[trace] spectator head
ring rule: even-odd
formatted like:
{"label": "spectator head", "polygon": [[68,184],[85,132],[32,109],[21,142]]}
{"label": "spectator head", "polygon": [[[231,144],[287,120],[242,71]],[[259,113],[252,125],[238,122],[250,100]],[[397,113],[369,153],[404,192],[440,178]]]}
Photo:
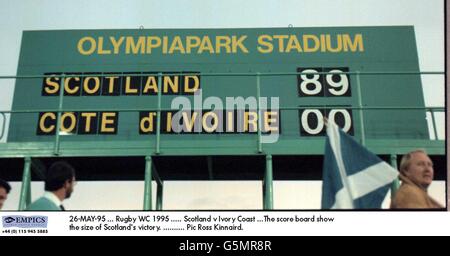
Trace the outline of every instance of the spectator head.
{"label": "spectator head", "polygon": [[400,172],[408,178],[413,182],[426,190],[431,183],[434,177],[433,161],[432,161],[424,150],[419,149],[410,152],[404,155],[401,160],[400,167]]}
{"label": "spectator head", "polygon": [[54,192],[61,189],[65,189],[65,198],[69,198],[73,191],[76,182],[75,177],[75,171],[73,167],[64,161],[59,161],[52,164],[48,170],[45,182],[45,190]]}
{"label": "spectator head", "polygon": [[5,180],[0,179],[0,209],[2,209],[4,203],[7,199],[7,197],[11,189],[11,186],[7,183],[9,182],[3,181]]}

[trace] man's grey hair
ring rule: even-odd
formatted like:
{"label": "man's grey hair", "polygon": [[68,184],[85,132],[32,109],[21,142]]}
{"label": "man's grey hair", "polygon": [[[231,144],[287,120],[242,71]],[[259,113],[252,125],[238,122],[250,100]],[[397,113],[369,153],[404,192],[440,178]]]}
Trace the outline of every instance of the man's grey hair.
{"label": "man's grey hair", "polygon": [[412,155],[416,153],[422,153],[427,154],[427,152],[423,149],[418,149],[411,151],[404,155],[403,156],[400,163],[400,167],[399,169],[402,173],[408,169],[411,161]]}

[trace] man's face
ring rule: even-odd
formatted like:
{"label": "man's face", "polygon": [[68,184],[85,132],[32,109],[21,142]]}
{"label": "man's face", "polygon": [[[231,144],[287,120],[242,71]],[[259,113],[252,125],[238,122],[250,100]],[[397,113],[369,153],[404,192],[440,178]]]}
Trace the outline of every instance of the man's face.
{"label": "man's face", "polygon": [[67,181],[66,184],[66,190],[65,199],[71,198],[70,197],[74,189],[75,184],[76,186],[76,181],[74,177],[71,182]]}
{"label": "man's face", "polygon": [[425,153],[420,152],[416,152],[411,155],[410,163],[404,174],[415,183],[426,189],[431,183],[433,179],[434,175],[433,164],[431,160]]}
{"label": "man's face", "polygon": [[7,198],[7,193],[5,188],[1,187],[0,188],[0,209],[2,209],[3,205]]}

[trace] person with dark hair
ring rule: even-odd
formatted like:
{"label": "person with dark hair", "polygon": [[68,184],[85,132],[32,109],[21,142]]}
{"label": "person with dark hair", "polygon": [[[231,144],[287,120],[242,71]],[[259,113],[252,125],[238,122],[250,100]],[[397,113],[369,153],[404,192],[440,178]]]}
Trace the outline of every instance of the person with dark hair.
{"label": "person with dark hair", "polygon": [[9,182],[3,181],[5,180],[0,179],[0,211],[2,208],[4,203],[7,199],[7,197],[11,189],[11,186],[7,183]]}
{"label": "person with dark hair", "polygon": [[432,161],[424,150],[418,149],[408,153],[402,157],[400,165],[400,173],[399,177],[402,183],[399,189],[396,193],[391,203],[391,209],[407,208],[411,209],[440,208],[445,208],[442,205],[428,195],[428,186],[432,183],[434,176],[433,162]]}
{"label": "person with dark hair", "polygon": [[37,210],[58,211],[65,210],[62,204],[63,200],[69,198],[73,191],[76,184],[75,175],[75,171],[73,167],[64,161],[59,161],[52,164],[50,168],[48,169],[45,181],[45,192],[43,196],[28,206],[26,210]]}

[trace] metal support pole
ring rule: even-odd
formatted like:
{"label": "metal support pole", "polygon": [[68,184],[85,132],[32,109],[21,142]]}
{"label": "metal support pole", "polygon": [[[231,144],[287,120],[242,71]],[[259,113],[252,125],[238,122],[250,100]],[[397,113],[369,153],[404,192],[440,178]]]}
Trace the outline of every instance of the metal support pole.
{"label": "metal support pole", "polygon": [[145,159],[146,162],[145,167],[145,175],[144,194],[144,210],[152,210],[152,157],[150,156],[146,156]]}
{"label": "metal support pole", "polygon": [[0,140],[2,139],[5,133],[6,121],[6,117],[5,113],[1,112],[0,115],[1,117],[2,115],[2,126],[0,136]]}
{"label": "metal support pole", "polygon": [[[398,177],[392,182],[391,187],[391,198],[394,198],[395,195],[400,186],[400,183]],[[395,154],[391,154],[390,157],[390,163],[392,167],[398,170],[397,163],[397,155]]]}
{"label": "metal support pole", "polygon": [[65,89],[64,81],[65,76],[64,72],[61,76],[61,81],[59,95],[59,101],[57,117],[56,122],[55,141],[54,152],[55,155],[59,155],[60,139],[61,118],[62,113],[63,101],[63,97]]}
{"label": "metal support pole", "polygon": [[158,73],[158,89],[157,108],[157,118],[156,137],[156,149],[155,153],[158,154],[160,153],[160,136],[161,118],[161,107],[162,81],[162,73]]}
{"label": "metal support pole", "polygon": [[157,191],[156,206],[156,210],[160,211],[162,210],[163,200],[163,183],[157,185]]}
{"label": "metal support pole", "polygon": [[263,193],[264,199],[264,205],[263,203],[264,210],[269,210],[273,209],[273,181],[272,160],[272,155],[266,155],[266,169],[265,173]]}
{"label": "metal support pole", "polygon": [[262,151],[262,140],[261,136],[262,122],[262,118],[260,108],[260,74],[258,71],[256,77],[257,78],[256,82],[257,96],[257,115],[258,121],[257,134],[257,149],[258,153],[261,153]]}
{"label": "metal support pole", "polygon": [[41,180],[45,180],[46,167],[45,166],[42,162],[42,161],[36,158],[32,158],[34,159],[31,159],[31,168],[34,172]]}
{"label": "metal support pole", "polygon": [[435,137],[435,140],[438,140],[438,136],[436,124],[434,114],[434,110],[432,109],[430,109],[430,112],[432,121],[433,129]]}
{"label": "metal support pole", "polygon": [[25,210],[27,206],[31,203],[31,174],[30,169],[31,165],[31,161],[30,157],[26,157],[24,160],[24,166],[23,173],[21,190],[19,204],[19,211]]}
{"label": "metal support pole", "polygon": [[152,174],[153,178],[156,182],[157,186],[156,203],[156,210],[162,210],[163,200],[163,193],[164,183],[160,177],[156,168],[154,164],[152,164]]}
{"label": "metal support pole", "polygon": [[356,82],[357,87],[358,99],[358,107],[360,108],[359,112],[360,120],[361,138],[361,144],[364,145],[365,145],[365,131],[364,126],[363,111],[362,107],[363,107],[362,101],[362,97],[360,81],[360,72],[358,71],[356,72],[356,76],[357,84]]}

